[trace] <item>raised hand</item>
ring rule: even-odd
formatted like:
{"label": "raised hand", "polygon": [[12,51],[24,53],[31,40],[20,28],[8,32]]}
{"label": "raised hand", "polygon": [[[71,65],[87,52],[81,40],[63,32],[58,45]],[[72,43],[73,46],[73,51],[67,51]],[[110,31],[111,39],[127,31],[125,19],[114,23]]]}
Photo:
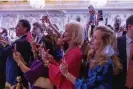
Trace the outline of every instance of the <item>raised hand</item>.
{"label": "raised hand", "polygon": [[13,57],[14,59],[17,63],[18,65],[21,61],[23,64],[27,64],[22,57],[20,53],[16,51],[17,52],[13,52]]}
{"label": "raised hand", "polygon": [[4,47],[8,44],[8,40],[7,42],[1,35],[0,38],[0,42]]}
{"label": "raised hand", "polygon": [[62,60],[62,63],[60,65],[60,71],[65,77],[68,73],[68,66],[66,62],[64,61],[66,60]]}
{"label": "raised hand", "polygon": [[34,52],[38,51],[38,47],[40,47],[40,44],[38,44],[34,41],[30,43],[30,44],[32,48],[33,53]]}
{"label": "raised hand", "polygon": [[26,38],[27,41],[31,43],[34,42],[34,39],[31,32],[29,32]]}
{"label": "raised hand", "polygon": [[16,51],[16,52],[13,53],[13,57],[14,59],[17,63],[21,61],[21,54],[20,53]]}
{"label": "raised hand", "polygon": [[49,49],[45,51],[43,47],[41,50],[41,56],[44,63],[45,63],[45,61],[49,59],[50,55],[48,52],[51,51]]}
{"label": "raised hand", "polygon": [[46,52],[43,48],[41,54],[42,55],[42,59],[44,63],[45,66],[48,67],[50,62],[50,58],[51,59],[54,57],[52,56],[47,52],[49,52],[49,48]]}
{"label": "raised hand", "polygon": [[28,33],[26,40],[30,43],[33,51],[37,51],[37,45],[38,45],[35,41],[32,35],[32,33]]}

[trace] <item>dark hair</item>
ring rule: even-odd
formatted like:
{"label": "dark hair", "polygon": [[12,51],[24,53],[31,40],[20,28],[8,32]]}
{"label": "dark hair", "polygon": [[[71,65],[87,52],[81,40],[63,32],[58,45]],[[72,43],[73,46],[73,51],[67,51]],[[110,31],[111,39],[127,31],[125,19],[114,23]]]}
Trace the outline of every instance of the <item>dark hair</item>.
{"label": "dark hair", "polygon": [[31,26],[28,20],[22,19],[18,21],[21,22],[23,26],[24,27],[28,29],[25,31],[29,32],[31,28]]}
{"label": "dark hair", "polygon": [[133,25],[133,15],[131,15],[126,21],[126,27],[128,31],[128,26],[129,24]]}
{"label": "dark hair", "polygon": [[51,35],[45,35],[47,36],[43,36],[42,41],[45,45],[46,49],[49,49],[50,50],[49,53],[51,55],[55,58],[54,59],[58,60],[57,57],[56,52],[57,48],[56,50],[56,44],[54,40],[53,40]]}
{"label": "dark hair", "polygon": [[8,34],[7,29],[3,28],[0,28],[3,30],[2,34],[5,33],[6,33],[6,36]]}
{"label": "dark hair", "polygon": [[79,16],[76,20],[78,22],[82,21],[81,20]]}
{"label": "dark hair", "polygon": [[107,27],[108,27],[112,30],[114,30],[112,26],[111,25],[107,25]]}
{"label": "dark hair", "polygon": [[90,37],[92,37],[94,31],[95,25],[91,25]]}

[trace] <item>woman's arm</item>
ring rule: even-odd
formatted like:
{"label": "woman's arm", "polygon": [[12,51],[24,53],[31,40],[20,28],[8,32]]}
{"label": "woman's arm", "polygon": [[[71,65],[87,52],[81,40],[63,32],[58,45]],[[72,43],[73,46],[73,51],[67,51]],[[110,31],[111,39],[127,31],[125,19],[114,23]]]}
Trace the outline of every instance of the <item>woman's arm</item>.
{"label": "woman's arm", "polygon": [[69,73],[68,72],[65,76],[66,78],[74,84],[75,84],[76,77],[75,77]]}
{"label": "woman's arm", "polygon": [[50,27],[54,30],[58,37],[62,36],[61,35],[58,31],[58,29],[52,24],[50,24]]}
{"label": "woman's arm", "polygon": [[[111,81],[110,78],[110,76],[112,76],[113,69],[112,68],[112,64],[106,63],[108,64],[106,64],[102,66],[101,65],[101,69],[99,66],[98,70],[97,68],[95,73],[94,71],[94,74],[90,77],[87,78],[87,80],[81,79],[76,79],[75,84],[76,89],[78,89],[78,87],[85,87],[89,88],[94,87],[104,86],[102,87],[106,88],[106,84],[105,86],[101,85],[103,83],[107,83],[107,85],[110,83],[105,81]],[[98,84],[99,84],[99,86],[95,86]],[[83,88],[85,89],[87,88]]]}
{"label": "woman's arm", "polygon": [[26,72],[25,71],[25,75],[24,73],[26,79],[31,83],[33,84],[38,78],[43,76],[43,77],[47,78],[48,76],[48,67],[45,67],[43,63],[41,61],[39,62],[32,68],[30,68],[32,69]]}
{"label": "woman's arm", "polygon": [[[81,56],[82,57],[80,53],[78,53],[75,51],[71,51],[71,53],[69,55],[65,56],[66,64],[67,62],[69,72],[74,76],[77,77],[79,76],[79,72],[81,60]],[[61,86],[61,83],[65,81],[69,81],[67,80],[66,80],[65,76],[61,73],[60,68],[61,67],[51,64],[49,66],[49,77],[53,84],[55,84],[57,86]],[[71,82],[67,82],[71,85],[69,86],[72,86],[72,83]],[[72,78],[74,78],[73,76]],[[73,80],[72,81],[73,83]]]}
{"label": "woman's arm", "polygon": [[26,66],[24,61],[20,53],[18,52],[14,52],[13,55],[13,57],[16,62],[22,71],[24,73],[30,70],[31,69]]}
{"label": "woman's arm", "polygon": [[16,52],[12,55],[14,56],[14,60],[15,60],[22,71],[25,75],[25,77],[30,83],[34,83],[38,78],[42,76],[47,77],[48,77],[48,68],[44,66],[45,65],[41,62],[39,62],[34,66],[30,69],[30,68],[26,66],[24,62],[21,60],[23,60],[21,56],[18,52]]}
{"label": "woman's arm", "polygon": [[18,66],[19,66],[23,73],[25,73],[29,71],[30,71],[30,67],[29,69],[22,61],[18,61],[20,62],[17,62]]}
{"label": "woman's arm", "polygon": [[[86,80],[82,79],[77,79],[71,74],[70,74],[66,68],[67,68],[66,64],[63,64],[63,65],[60,70],[61,70],[62,73],[66,78],[67,79],[73,83],[74,84],[75,84],[76,89],[78,89],[82,87],[83,89],[87,89],[88,87],[95,87],[97,83],[98,84],[100,85],[102,82],[109,81],[110,81],[109,78],[110,75],[111,77],[113,69],[112,68],[112,64],[108,63],[104,65],[96,69],[97,70],[93,72],[95,73],[90,74],[93,76],[87,78]],[[85,88],[86,86],[87,88]]]}

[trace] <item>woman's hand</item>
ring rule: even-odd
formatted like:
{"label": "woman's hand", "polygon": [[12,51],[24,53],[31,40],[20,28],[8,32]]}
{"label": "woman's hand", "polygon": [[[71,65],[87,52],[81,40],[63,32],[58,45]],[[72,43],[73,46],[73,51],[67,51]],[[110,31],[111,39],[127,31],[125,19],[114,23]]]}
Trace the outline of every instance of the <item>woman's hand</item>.
{"label": "woman's hand", "polygon": [[34,42],[30,43],[30,44],[32,48],[33,53],[34,51],[38,51],[37,45],[38,47],[39,45],[35,42]]}
{"label": "woman's hand", "polygon": [[18,63],[21,61],[21,54],[18,52],[14,52],[13,55],[14,60]]}
{"label": "woman's hand", "polygon": [[28,33],[26,40],[29,42],[32,48],[33,53],[35,51],[37,51],[37,45],[38,45],[35,41],[34,36],[33,38],[32,33]]}
{"label": "woman's hand", "polygon": [[0,40],[1,44],[5,47],[8,43],[9,45],[8,41],[7,41],[2,37],[0,35]]}
{"label": "woman's hand", "polygon": [[67,77],[68,73],[69,73],[68,70],[68,66],[64,60],[62,60],[62,63],[60,65],[60,71],[63,75]]}
{"label": "woman's hand", "polygon": [[47,52],[49,52],[49,48],[46,52],[42,47],[41,53],[42,59],[44,63],[44,65],[48,67],[50,62],[50,59],[54,58]]}
{"label": "woman's hand", "polygon": [[58,46],[62,46],[64,43],[63,38],[59,38],[56,43]]}
{"label": "woman's hand", "polygon": [[31,32],[30,31],[27,35],[26,40],[30,43],[34,42],[34,37],[33,37]]}
{"label": "woman's hand", "polygon": [[14,52],[13,55],[14,60],[17,62],[18,65],[21,61],[23,64],[27,64],[26,63],[19,52]]}

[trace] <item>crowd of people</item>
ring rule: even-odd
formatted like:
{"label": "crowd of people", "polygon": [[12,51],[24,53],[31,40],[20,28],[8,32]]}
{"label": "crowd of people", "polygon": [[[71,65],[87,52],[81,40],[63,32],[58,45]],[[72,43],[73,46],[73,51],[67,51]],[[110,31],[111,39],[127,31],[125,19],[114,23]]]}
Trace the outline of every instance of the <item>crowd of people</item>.
{"label": "crowd of people", "polygon": [[[69,22],[65,25],[63,34],[60,33],[57,25],[52,23],[50,16],[43,16],[42,21],[42,25],[37,22],[33,24],[33,28],[31,31],[31,26],[29,21],[24,19],[20,19],[16,27],[16,34],[18,38],[13,42],[9,42],[6,29],[3,29],[0,38],[0,89],[133,89],[133,76],[132,78],[133,72],[132,68],[133,66],[133,47],[132,43],[133,37],[133,15],[127,19],[125,27],[120,27],[117,20],[114,28],[106,24],[103,26],[98,25],[98,20],[95,25],[93,19],[95,18],[91,17],[92,21],[88,22],[88,23],[85,29],[80,23],[80,18],[76,21]],[[17,82],[16,78],[23,81]],[[123,33],[118,35],[119,32],[123,32]],[[90,35],[87,35],[89,31]]]}

